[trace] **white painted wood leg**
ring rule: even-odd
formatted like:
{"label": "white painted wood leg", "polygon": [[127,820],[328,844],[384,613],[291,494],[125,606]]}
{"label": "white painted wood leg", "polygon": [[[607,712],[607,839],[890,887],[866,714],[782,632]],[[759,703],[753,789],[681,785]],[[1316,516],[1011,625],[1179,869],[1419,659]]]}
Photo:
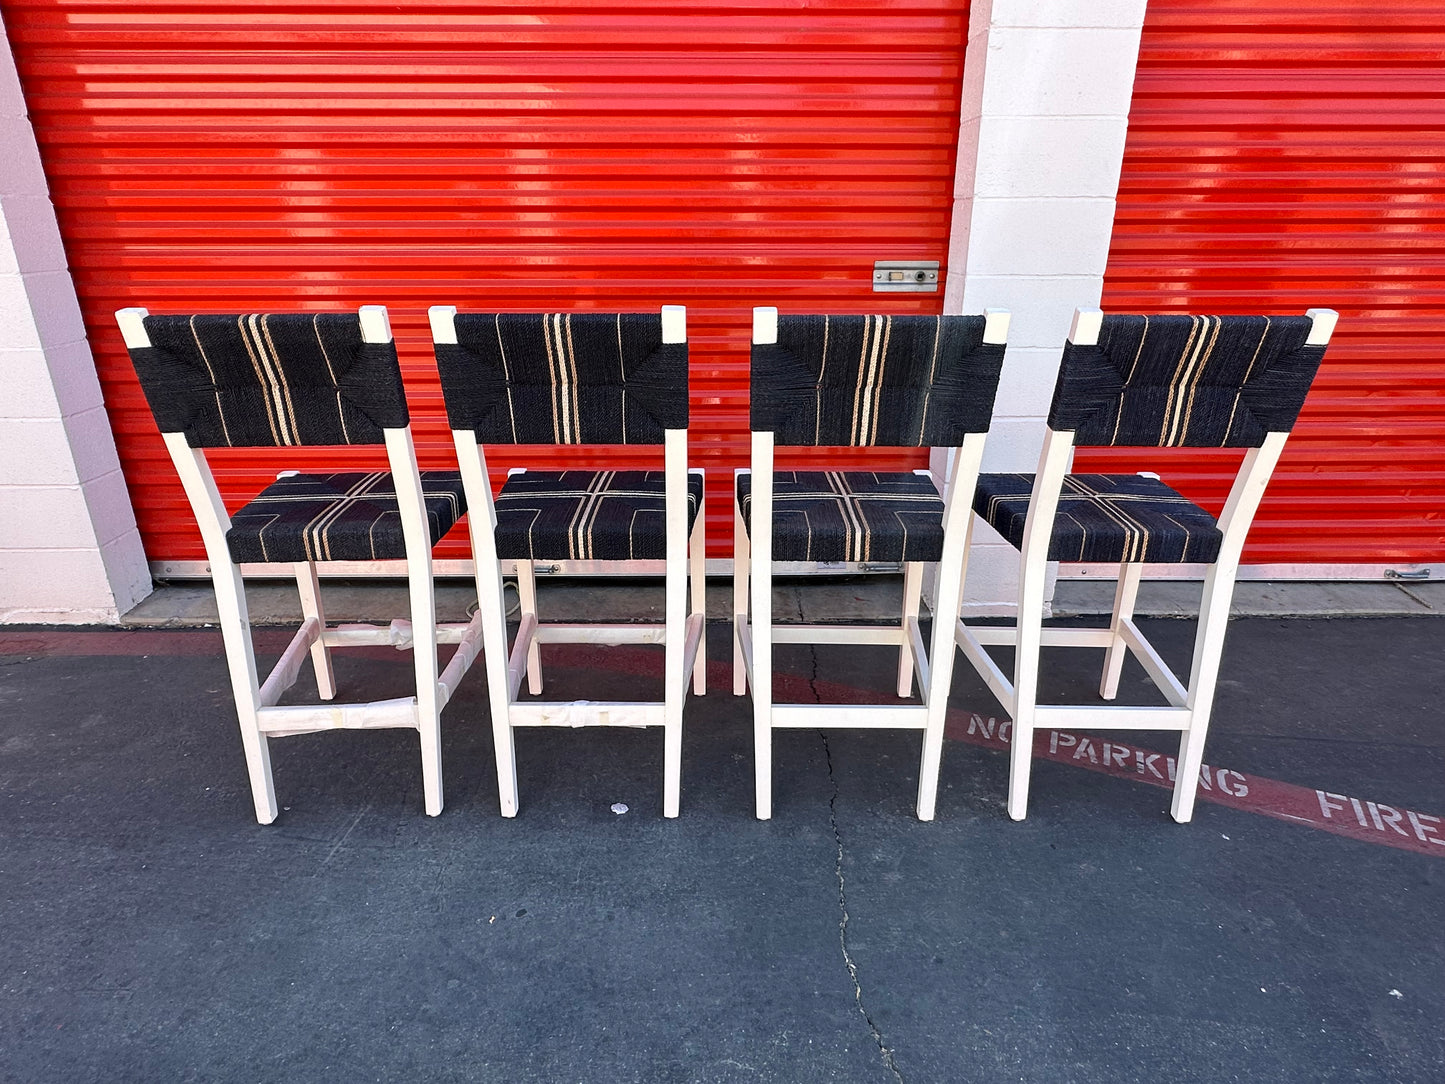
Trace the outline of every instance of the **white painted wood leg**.
{"label": "white painted wood leg", "polygon": [[938,569],[937,596],[940,608],[934,615],[931,633],[929,679],[926,722],[923,737],[916,811],[921,821],[934,820],[951,675],[954,662],[953,635],[956,619],[948,616],[958,613],[962,598],[962,586],[967,556],[966,548],[961,554],[946,553]]}
{"label": "white painted wood leg", "polygon": [[1116,698],[1123,664],[1128,652],[1128,647],[1121,634],[1122,623],[1133,616],[1134,607],[1143,567],[1142,563],[1121,563],[1111,621],[1112,639],[1106,651],[1100,689],[1101,699],[1111,700]]}
{"label": "white painted wood leg", "polygon": [[429,556],[424,568],[410,569],[414,665],[417,684],[417,710],[421,749],[425,806],[428,816],[438,816],[442,811],[444,803],[438,687],[439,669],[437,647],[435,603]]}
{"label": "white painted wood leg", "polygon": [[750,545],[740,506],[734,496],[734,567],[732,583],[733,605],[733,692],[735,696],[743,696],[747,691],[747,675],[742,642],[739,631],[739,616],[746,617],[748,610],[749,577],[750,569]]}
{"label": "white painted wood leg", "polygon": [[1188,729],[1182,734],[1176,765],[1176,776],[1170,814],[1177,823],[1188,823],[1192,816],[1225,636],[1231,606],[1235,568],[1216,564],[1206,573],[1190,678],[1188,701],[1190,712]]}
{"label": "white painted wood leg", "polygon": [[501,816],[510,818],[518,815],[519,799],[513,728],[511,724],[511,699],[509,690],[507,629],[500,571],[492,548],[490,563],[483,557],[474,536],[473,549],[476,559],[476,577],[480,609],[485,615],[483,621],[484,663],[486,670]]}
{"label": "white painted wood leg", "polygon": [[706,694],[707,684],[706,618],[706,553],[705,498],[700,503],[689,541],[691,615],[702,614],[704,618],[702,636],[693,670],[693,694],[700,696]]}
{"label": "white painted wood leg", "polygon": [[[950,479],[945,483],[944,550],[937,570],[935,605],[929,648],[928,688],[922,691],[927,706],[915,812],[922,822],[934,819],[945,724],[955,656],[954,641],[966,573],[973,523],[971,507],[984,443],[983,433],[968,436],[953,459]],[[918,565],[916,591],[922,591],[922,565]],[[913,612],[917,613],[916,595]]]}
{"label": "white painted wood leg", "polygon": [[[519,622],[529,614],[537,621],[537,600],[534,562],[518,560],[516,564],[517,587],[519,596]],[[540,646],[537,640],[533,639],[527,651],[527,675],[529,692],[534,695],[539,695],[543,690],[543,678],[540,663]]]}
{"label": "white painted wood leg", "polygon": [[666,563],[664,693],[664,817],[678,817],[680,806],[680,784],[684,702],[687,694],[687,677],[685,671],[688,573],[687,470],[687,430],[668,430],[665,435]]}
{"label": "white painted wood leg", "polygon": [[[309,562],[297,562],[294,567],[303,620],[314,616],[325,631],[325,620],[316,565]],[[337,692],[329,647],[319,638],[311,645],[310,652],[320,700],[333,700]]]}
{"label": "white painted wood leg", "polygon": [[212,556],[213,583],[217,598],[219,622],[221,626],[256,815],[259,824],[271,824],[278,814],[267,738],[258,727],[259,686],[243,583],[239,567],[227,559],[221,564]]}
{"label": "white painted wood leg", "polygon": [[[919,614],[923,580],[924,564],[920,562],[907,562],[904,566],[904,574],[901,627],[907,631],[910,619],[916,620]],[[911,638],[905,634],[900,645],[897,681],[897,696],[906,698],[912,693],[914,666]]]}
{"label": "white painted wood leg", "polygon": [[755,431],[751,436],[752,489],[751,493],[752,559],[750,564],[752,665],[752,690],[754,714],[756,816],[762,820],[771,819],[772,641],[771,584],[772,574],[772,533],[773,433]]}

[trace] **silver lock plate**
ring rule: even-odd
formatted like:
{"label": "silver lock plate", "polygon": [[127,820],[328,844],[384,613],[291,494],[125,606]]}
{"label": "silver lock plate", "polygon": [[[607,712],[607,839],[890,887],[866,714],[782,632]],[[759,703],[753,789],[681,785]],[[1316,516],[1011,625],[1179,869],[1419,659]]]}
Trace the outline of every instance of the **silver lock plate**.
{"label": "silver lock plate", "polygon": [[939,261],[875,261],[873,273],[873,292],[936,292],[938,284]]}

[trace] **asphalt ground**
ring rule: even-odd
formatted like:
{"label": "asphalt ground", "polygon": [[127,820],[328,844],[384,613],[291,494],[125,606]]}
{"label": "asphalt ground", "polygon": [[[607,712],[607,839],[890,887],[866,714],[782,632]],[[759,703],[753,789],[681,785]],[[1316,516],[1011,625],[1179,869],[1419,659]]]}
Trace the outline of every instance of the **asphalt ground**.
{"label": "asphalt ground", "polygon": [[[1170,735],[1126,734],[1138,755],[1112,774],[1103,748],[1040,736],[1028,820],[1014,824],[1002,811],[1008,773],[991,696],[959,659],[936,821],[914,819],[918,736],[899,732],[783,731],[775,738],[774,819],[753,819],[750,701],[730,695],[727,627],[711,626],[711,691],[688,702],[681,818],[661,818],[661,736],[653,730],[535,730],[518,734],[521,816],[499,817],[482,667],[473,669],[443,719],[447,810],[424,816],[416,735],[398,731],[315,734],[271,743],[281,817],[270,827],[256,825],[217,631],[0,631],[0,1077],[7,1080],[958,1081],[1440,1081],[1445,1078],[1445,842],[1445,619],[1416,617],[1324,620],[1240,619],[1231,624],[1207,755],[1214,774],[1189,826],[1168,820],[1168,795],[1140,750],[1173,751]],[[897,664],[886,649],[780,648],[781,694],[887,701]],[[635,698],[660,681],[656,648],[544,648],[548,698]],[[343,698],[357,701],[406,694],[409,656],[366,648],[335,654]],[[1048,651],[1046,696],[1075,700],[1095,695],[1101,651]],[[1141,620],[1170,663],[1187,668],[1193,622]],[[1150,703],[1144,672],[1129,661],[1120,700]],[[259,633],[264,666],[286,638]],[[288,701],[314,692],[305,673]]]}

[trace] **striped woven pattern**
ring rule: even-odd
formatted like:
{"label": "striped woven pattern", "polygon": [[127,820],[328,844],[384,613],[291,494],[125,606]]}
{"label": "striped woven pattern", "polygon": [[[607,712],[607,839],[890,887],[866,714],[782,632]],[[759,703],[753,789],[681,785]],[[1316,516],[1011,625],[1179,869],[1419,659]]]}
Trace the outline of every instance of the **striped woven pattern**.
{"label": "striped woven pattern", "polygon": [[[1183,563],[1188,562],[1212,563],[1218,556],[1223,537],[1212,516],[1157,479],[1136,475],[1079,474],[1065,476],[1049,546],[1049,560],[1071,562]],[[973,509],[1015,547],[1021,548],[1034,478],[1033,474],[982,474],[976,492]]]}
{"label": "striped woven pattern", "polygon": [[[226,542],[235,562],[276,562],[382,560],[405,558],[405,546],[399,509],[391,473],[383,471],[293,475],[279,479],[233,515]],[[431,543],[437,543],[467,510],[460,475],[452,471],[424,471],[420,473]]]}
{"label": "striped woven pattern", "polygon": [[[495,501],[497,554],[501,560],[634,560],[666,559],[666,521],[664,471],[571,471],[528,471],[510,475]],[[703,474],[696,470],[687,475],[687,523],[690,531],[702,505]]]}
{"label": "striped woven pattern", "polygon": [[688,427],[688,345],[663,343],[660,314],[587,314],[457,314],[454,321],[458,343],[434,345],[450,426],[455,430],[472,430],[482,443],[525,444],[661,444],[666,430]]}
{"label": "striped woven pattern", "polygon": [[1105,315],[1097,347],[1066,344],[1048,423],[1055,431],[1073,431],[1078,446],[1259,447],[1268,432],[1288,432],[1294,424],[1326,348],[1305,345],[1313,323],[1309,317]]}
{"label": "striped woven pattern", "polygon": [[394,344],[364,343],[357,314],[253,314],[243,315],[147,316],[143,321],[152,346],[129,351],[140,382],[161,432],[183,432],[191,447],[371,444],[384,442],[383,429],[406,427],[409,418]]}
{"label": "striped woven pattern", "polygon": [[779,445],[826,446],[957,446],[967,434],[988,430],[1005,346],[983,343],[984,316],[849,316],[803,315],[778,317],[778,343],[752,345],[751,422],[753,431],[772,431]]}
{"label": "striped woven pattern", "polygon": [[[929,476],[911,473],[778,471],[773,474],[773,561],[937,561],[942,557],[944,505]],[[751,472],[741,472],[737,478],[737,493],[745,526],[751,531]]]}

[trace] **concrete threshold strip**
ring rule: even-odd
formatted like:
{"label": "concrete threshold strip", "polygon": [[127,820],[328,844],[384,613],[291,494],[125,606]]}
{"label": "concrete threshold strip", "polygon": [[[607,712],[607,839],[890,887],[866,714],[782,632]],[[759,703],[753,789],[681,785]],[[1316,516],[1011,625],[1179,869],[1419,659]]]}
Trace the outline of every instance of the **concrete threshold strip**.
{"label": "concrete threshold strip", "polygon": [[[1201,766],[1199,800],[1369,843],[1445,858],[1445,817],[1205,764]],[[107,655],[221,655],[221,637],[180,631],[43,631],[0,631],[0,655],[81,657]],[[1140,746],[1062,730],[1040,730],[1036,735],[1034,757],[1167,789],[1173,787],[1176,758]],[[1012,722],[958,708],[949,708],[945,725],[946,738],[1000,752],[1010,748]],[[777,699],[813,702],[815,696],[839,705],[877,702],[879,695],[850,685],[775,671]],[[661,655],[632,647],[581,648],[587,665],[640,676],[661,678]],[[725,689],[731,681],[730,663],[709,661],[708,683],[713,689]],[[574,657],[564,666],[574,670],[580,660]]]}

